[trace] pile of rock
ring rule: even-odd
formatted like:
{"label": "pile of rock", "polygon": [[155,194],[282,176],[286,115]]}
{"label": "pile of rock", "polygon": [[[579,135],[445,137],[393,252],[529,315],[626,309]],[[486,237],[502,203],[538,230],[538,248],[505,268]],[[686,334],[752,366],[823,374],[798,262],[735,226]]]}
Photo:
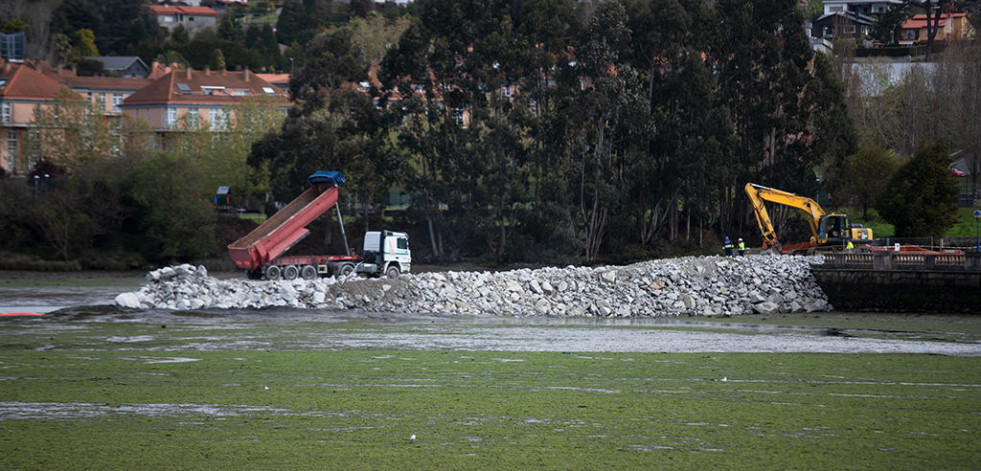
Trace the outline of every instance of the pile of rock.
{"label": "pile of rock", "polygon": [[810,263],[820,260],[801,257],[760,257],[704,257],[649,261],[623,267],[610,266],[595,268],[579,267],[524,269],[502,272],[460,272],[404,274],[398,280],[353,278],[281,281],[223,280],[211,277],[203,266],[179,265],[150,272],[140,291],[117,295],[116,304],[123,308],[184,310],[188,309],[284,307],[318,309],[355,309],[368,311],[482,315],[628,317],[632,316],[727,315],[758,313],[820,311],[832,309],[810,272]]}

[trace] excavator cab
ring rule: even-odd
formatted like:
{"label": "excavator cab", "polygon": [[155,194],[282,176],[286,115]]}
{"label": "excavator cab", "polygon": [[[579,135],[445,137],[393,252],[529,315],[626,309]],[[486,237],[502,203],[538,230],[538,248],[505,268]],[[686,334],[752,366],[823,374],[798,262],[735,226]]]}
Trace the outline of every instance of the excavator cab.
{"label": "excavator cab", "polygon": [[847,215],[831,213],[821,216],[817,235],[818,239],[817,243],[820,245],[831,245],[844,244],[850,237],[850,227]]}

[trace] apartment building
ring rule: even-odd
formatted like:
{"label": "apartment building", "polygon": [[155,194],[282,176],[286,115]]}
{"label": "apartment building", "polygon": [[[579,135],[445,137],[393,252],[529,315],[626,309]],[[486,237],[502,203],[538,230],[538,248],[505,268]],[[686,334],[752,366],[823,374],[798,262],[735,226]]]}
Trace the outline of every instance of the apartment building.
{"label": "apartment building", "polygon": [[35,117],[42,109],[53,106],[59,98],[82,98],[69,88],[43,73],[34,66],[26,63],[16,63],[0,60],[0,167],[5,175],[18,175],[27,173],[40,156],[27,154],[25,145],[30,133],[35,127]]}
{"label": "apartment building", "polygon": [[248,70],[238,71],[186,70],[171,70],[124,99],[120,107],[125,116],[146,121],[159,137],[158,141],[161,147],[168,150],[173,149],[182,134],[190,129],[204,128],[217,132],[227,129],[234,121],[237,107],[247,102],[275,107],[285,113],[290,104],[286,92]]}

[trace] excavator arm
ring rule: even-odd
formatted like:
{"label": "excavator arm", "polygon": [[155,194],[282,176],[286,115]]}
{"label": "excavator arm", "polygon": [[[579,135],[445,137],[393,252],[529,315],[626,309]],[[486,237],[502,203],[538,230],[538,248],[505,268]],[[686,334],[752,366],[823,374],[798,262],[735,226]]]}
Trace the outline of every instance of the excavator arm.
{"label": "excavator arm", "polygon": [[819,204],[811,199],[783,191],[751,183],[747,183],[745,191],[751,202],[763,239],[764,249],[780,247],[770,218],[766,209],[764,202],[771,202],[795,208],[805,213],[813,235],[812,243],[818,243],[819,225],[822,217],[826,214]]}

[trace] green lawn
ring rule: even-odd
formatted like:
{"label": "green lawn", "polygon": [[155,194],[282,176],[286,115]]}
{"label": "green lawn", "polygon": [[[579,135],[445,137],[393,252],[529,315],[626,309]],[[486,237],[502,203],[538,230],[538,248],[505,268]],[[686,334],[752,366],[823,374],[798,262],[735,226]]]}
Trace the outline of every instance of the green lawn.
{"label": "green lawn", "polygon": [[[282,350],[292,336],[318,329],[360,328],[366,336],[383,327],[334,325],[322,322],[264,326],[211,324],[169,326],[133,318],[131,322],[70,322],[48,329],[33,324],[1,323],[0,451],[4,469],[416,469],[971,469],[981,462],[981,363],[977,359],[926,355],[720,354],[370,350]],[[207,352],[210,338],[239,340],[242,346]],[[269,329],[277,329],[282,342],[251,344],[257,338],[268,339]]]}
{"label": "green lawn", "polygon": [[953,227],[947,231],[946,237],[975,237],[977,229],[977,222],[974,217],[974,212],[976,208],[958,208],[957,217],[957,221]]}
{"label": "green lawn", "polygon": [[241,23],[245,25],[256,24],[268,24],[272,25],[277,21],[278,15],[274,12],[270,12],[263,14],[250,14],[245,16],[241,18]]}
{"label": "green lawn", "polygon": [[[973,214],[976,208],[957,208],[957,219],[954,225],[946,232],[945,237],[976,237],[977,223]],[[869,213],[875,217],[870,220],[864,220],[857,216],[861,215],[861,210],[846,210],[846,213],[850,215],[853,223],[863,224],[864,227],[872,228],[873,232],[875,238],[893,237],[895,234],[895,229],[893,225],[878,217],[873,211]]]}

